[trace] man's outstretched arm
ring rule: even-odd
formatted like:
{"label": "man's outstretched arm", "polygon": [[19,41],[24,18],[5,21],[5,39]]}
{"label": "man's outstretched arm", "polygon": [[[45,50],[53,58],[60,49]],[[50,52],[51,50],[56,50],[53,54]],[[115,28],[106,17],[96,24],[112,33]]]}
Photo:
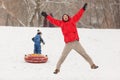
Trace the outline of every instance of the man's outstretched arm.
{"label": "man's outstretched arm", "polygon": [[87,5],[87,3],[85,3],[83,7],[73,16],[71,20],[76,23],[77,22],[79,21],[86,9]]}
{"label": "man's outstretched arm", "polygon": [[61,26],[61,23],[62,21],[56,19],[51,16],[47,15],[47,13],[46,12],[42,12],[41,15],[48,19],[51,23],[57,26]]}

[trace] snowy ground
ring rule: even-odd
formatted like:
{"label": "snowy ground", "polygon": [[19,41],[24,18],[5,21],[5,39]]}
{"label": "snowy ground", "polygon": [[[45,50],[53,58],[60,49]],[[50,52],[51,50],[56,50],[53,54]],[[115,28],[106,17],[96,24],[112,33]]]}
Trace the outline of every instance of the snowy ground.
{"label": "snowy ground", "polygon": [[61,72],[57,75],[53,74],[55,67],[64,46],[63,37],[60,28],[51,28],[53,29],[47,28],[40,28],[43,33],[43,37],[46,43],[45,47],[42,45],[43,54],[47,54],[49,58],[48,62],[43,64],[36,64],[26,63],[24,60],[24,54],[28,54],[33,52],[33,43],[31,39],[36,33],[37,28],[9,27],[0,27],[0,80],[120,80],[120,34],[120,30],[110,29],[78,29],[81,43],[85,49],[87,53],[91,56],[94,61],[100,67],[96,70],[91,70],[87,62],[73,50],[72,50],[67,58],[63,64],[61,68]]}

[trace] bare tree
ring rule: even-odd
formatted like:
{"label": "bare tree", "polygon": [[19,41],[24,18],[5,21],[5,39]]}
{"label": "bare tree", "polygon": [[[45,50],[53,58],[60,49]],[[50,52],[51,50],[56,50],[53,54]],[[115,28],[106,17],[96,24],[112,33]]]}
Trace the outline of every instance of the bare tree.
{"label": "bare tree", "polygon": [[21,20],[20,20],[16,17],[14,15],[11,11],[8,10],[4,4],[4,1],[1,1],[0,4],[1,2],[1,7],[14,19],[20,24],[23,26],[25,26],[22,22]]}
{"label": "bare tree", "polygon": [[[86,2],[88,3],[88,7],[85,13],[81,19],[78,23],[78,27],[81,27],[81,22],[86,28],[86,26],[90,27],[99,28],[120,28],[120,0],[0,0],[0,10],[4,10],[6,13],[5,15],[4,13],[4,18],[1,19],[1,16],[0,19],[1,20],[5,19],[5,25],[19,26],[32,26],[41,27],[39,26],[43,25],[43,20],[44,18],[40,15],[41,11],[46,11],[48,14],[51,13],[54,15],[54,18],[61,19],[61,16],[65,13],[71,15],[69,16],[73,16],[84,4]],[[12,5],[10,4],[13,3]],[[2,14],[2,11],[1,12]],[[3,14],[2,15],[3,17]]]}

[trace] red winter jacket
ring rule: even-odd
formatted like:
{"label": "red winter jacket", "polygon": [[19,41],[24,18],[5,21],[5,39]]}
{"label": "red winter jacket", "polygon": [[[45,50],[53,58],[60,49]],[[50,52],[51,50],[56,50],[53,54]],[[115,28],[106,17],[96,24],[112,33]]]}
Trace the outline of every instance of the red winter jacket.
{"label": "red winter jacket", "polygon": [[61,27],[62,32],[64,36],[64,39],[65,43],[72,42],[76,40],[79,40],[78,32],[77,31],[76,22],[78,22],[85,10],[84,9],[80,9],[76,15],[75,15],[71,18],[70,18],[68,22],[63,22],[65,21],[55,19],[52,17],[51,16],[47,16],[47,19],[52,23],[56,25]]}

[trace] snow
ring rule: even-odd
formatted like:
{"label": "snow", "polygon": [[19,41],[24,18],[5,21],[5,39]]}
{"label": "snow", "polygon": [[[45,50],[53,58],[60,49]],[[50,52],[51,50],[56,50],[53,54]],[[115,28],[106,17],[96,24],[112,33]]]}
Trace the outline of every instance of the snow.
{"label": "snow", "polygon": [[[56,75],[53,72],[56,66],[56,64],[59,58],[64,47],[64,43],[62,34],[60,28],[44,28],[16,27],[6,27],[2,26],[4,27],[0,27],[0,80],[120,80],[120,75],[119,77],[120,71],[120,39],[119,34],[120,36],[120,30],[118,29],[84,29],[79,28],[78,30],[80,38],[80,41],[82,45],[85,49],[86,51],[92,58],[97,65],[99,65],[99,68],[95,70],[92,70],[87,62],[73,50],[70,53],[65,61],[62,65],[61,70],[61,72]],[[24,56],[25,54],[29,54],[33,52],[33,46],[34,44],[31,39],[36,33],[37,28],[41,30],[43,34],[42,36],[46,43],[45,45],[42,45],[42,50],[43,54],[47,54],[49,58],[48,62],[46,63],[40,64],[36,64],[26,63],[24,60]]]}

